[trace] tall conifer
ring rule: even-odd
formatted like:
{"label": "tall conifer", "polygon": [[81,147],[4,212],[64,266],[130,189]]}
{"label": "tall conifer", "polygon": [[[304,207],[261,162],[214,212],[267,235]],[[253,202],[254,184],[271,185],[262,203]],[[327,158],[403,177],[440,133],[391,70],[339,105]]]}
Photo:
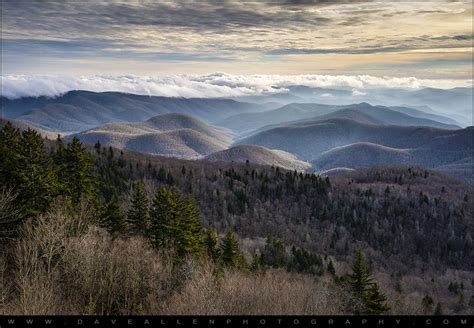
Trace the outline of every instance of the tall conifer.
{"label": "tall conifer", "polygon": [[134,191],[129,210],[128,211],[126,221],[128,227],[132,233],[143,233],[147,230],[149,222],[149,206],[147,196],[144,188],[143,183],[139,182],[140,183],[135,184]]}

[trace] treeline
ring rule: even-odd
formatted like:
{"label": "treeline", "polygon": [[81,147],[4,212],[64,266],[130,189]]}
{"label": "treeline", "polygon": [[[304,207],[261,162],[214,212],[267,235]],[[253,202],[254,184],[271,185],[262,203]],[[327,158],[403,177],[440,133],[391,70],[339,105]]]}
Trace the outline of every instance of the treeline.
{"label": "treeline", "polygon": [[82,198],[92,202],[98,198],[97,180],[92,170],[95,162],[88,150],[76,139],[66,145],[58,138],[56,149],[49,154],[47,153],[43,138],[33,129],[28,129],[21,132],[8,121],[0,132],[0,184],[5,187],[13,189],[17,194],[17,202],[21,209],[23,216],[27,217],[45,213],[55,198],[61,196],[69,199],[72,203],[77,204]]}

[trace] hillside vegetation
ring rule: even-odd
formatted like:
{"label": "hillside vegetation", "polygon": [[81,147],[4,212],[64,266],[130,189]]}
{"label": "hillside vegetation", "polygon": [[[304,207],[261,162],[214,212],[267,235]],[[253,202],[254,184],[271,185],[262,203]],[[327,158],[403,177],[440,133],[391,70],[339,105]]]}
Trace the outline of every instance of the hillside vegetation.
{"label": "hillside vegetation", "polygon": [[289,170],[305,171],[310,167],[309,163],[298,160],[293,154],[278,150],[272,150],[261,146],[251,145],[238,145],[222,151],[216,152],[207,156],[206,159],[212,161],[218,161],[237,162],[244,163],[248,162],[253,164],[273,166]]}
{"label": "hillside vegetation", "polygon": [[415,167],[384,167],[355,171],[347,175],[329,178],[253,164],[182,160],[121,151],[98,144],[89,150],[75,138],[69,143],[44,141],[34,130],[18,131],[8,123],[0,132],[0,202],[1,276],[12,277],[1,281],[0,310],[6,313],[165,314],[173,313],[252,314],[410,313],[473,313],[472,261],[474,257],[472,245],[473,221],[472,186],[455,179]]}

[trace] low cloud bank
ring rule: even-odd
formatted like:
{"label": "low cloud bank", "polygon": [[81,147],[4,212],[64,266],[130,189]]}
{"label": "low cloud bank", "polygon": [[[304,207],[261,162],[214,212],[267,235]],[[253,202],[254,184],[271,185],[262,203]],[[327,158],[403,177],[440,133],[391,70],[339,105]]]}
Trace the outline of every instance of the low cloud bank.
{"label": "low cloud bank", "polygon": [[130,76],[83,76],[79,77],[69,76],[35,75],[7,75],[1,77],[1,95],[7,98],[12,99],[31,96],[36,97],[43,96],[54,97],[72,90],[84,90],[98,92],[113,91],[145,95],[176,97],[198,97],[205,98],[246,96],[286,92],[288,87],[298,85],[312,87],[353,89],[359,95],[363,94],[365,89],[386,88],[418,89],[423,87],[450,88],[462,86],[472,86],[473,80],[435,80],[419,79],[412,77],[377,77],[366,75],[351,76],[339,75],[234,75],[222,73],[215,73],[204,75],[182,75],[162,77]]}

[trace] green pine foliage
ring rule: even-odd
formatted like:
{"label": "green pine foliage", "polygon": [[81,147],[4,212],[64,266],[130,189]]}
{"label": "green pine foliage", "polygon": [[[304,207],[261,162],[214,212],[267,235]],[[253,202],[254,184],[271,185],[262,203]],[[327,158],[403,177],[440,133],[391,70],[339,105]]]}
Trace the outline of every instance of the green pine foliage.
{"label": "green pine foliage", "polygon": [[386,304],[387,298],[376,283],[374,283],[370,286],[367,300],[366,307],[367,314],[372,315],[377,315],[386,313],[390,311],[390,307]]}
{"label": "green pine foliage", "polygon": [[282,267],[286,266],[288,261],[286,253],[286,246],[284,241],[274,238],[268,237],[264,248],[260,256],[261,264],[273,267]]}
{"label": "green pine foliage", "polygon": [[52,163],[49,158],[45,155],[44,143],[42,138],[35,130],[27,129],[22,133],[18,155],[19,159],[15,170],[19,185],[18,191],[24,201],[25,215],[32,216],[45,212],[48,208],[54,196],[55,184],[55,177],[52,168]]}
{"label": "green pine foliage", "polygon": [[150,213],[150,220],[149,235],[153,245],[164,250],[172,250],[176,252],[178,259],[182,259],[187,255],[192,255],[198,257],[204,254],[205,249],[205,245],[204,241],[205,237],[204,231],[198,207],[194,200],[191,196],[183,196],[177,191],[163,186],[155,195],[152,202]]}
{"label": "green pine foliage", "polygon": [[72,141],[64,148],[59,138],[58,142],[58,150],[56,154],[56,159],[59,170],[59,181],[65,195],[69,196],[73,203],[77,204],[83,199],[90,202],[96,201],[98,193],[98,186],[97,179],[92,170],[94,163],[94,159],[85,146],[80,142],[78,138],[74,137]]}
{"label": "green pine foliage", "polygon": [[152,201],[150,212],[150,222],[149,235],[154,246],[158,248],[174,248],[177,234],[177,224],[179,220],[178,201],[178,196],[176,191],[163,187],[156,192]]}
{"label": "green pine foliage", "polygon": [[204,254],[205,246],[204,242],[205,234],[200,215],[199,209],[193,197],[189,195],[184,197],[180,196],[179,199],[179,211],[178,234],[178,255],[183,256],[190,254],[198,257]]}
{"label": "green pine foliage", "polygon": [[246,265],[244,256],[239,247],[239,243],[235,238],[231,229],[229,228],[226,233],[221,243],[221,260],[223,265],[230,268],[242,268]]}
{"label": "green pine foliage", "polygon": [[16,128],[8,121],[0,131],[0,178],[3,185],[14,186],[18,182],[17,180],[16,167],[18,163],[20,158],[19,150],[20,148],[21,136],[20,130]]}
{"label": "green pine foliage", "polygon": [[10,122],[7,122],[4,126],[0,131],[0,184],[6,186],[12,187],[17,185],[19,181],[16,172],[17,165],[20,160],[20,156],[19,151],[20,145],[21,135],[18,129],[14,128]]}
{"label": "green pine foliage", "polygon": [[117,197],[113,197],[107,202],[106,202],[102,211],[101,216],[100,224],[113,234],[115,234],[123,231],[125,226],[125,215],[123,211],[120,206],[120,204]]}
{"label": "green pine foliage", "polygon": [[205,243],[205,244],[207,251],[208,256],[212,261],[216,263],[219,259],[221,254],[219,244],[219,239],[217,231],[213,228],[211,227],[206,230]]}
{"label": "green pine foliage", "polygon": [[11,123],[7,123],[0,132],[0,185],[12,188],[18,193],[17,200],[18,204],[25,216],[33,216],[43,213],[48,209],[50,204],[57,193],[56,186],[56,179],[53,168],[53,163],[46,154],[43,139],[35,130],[29,129],[22,132],[12,126]]}
{"label": "green pine foliage", "polygon": [[127,215],[126,222],[129,231],[133,234],[143,234],[147,231],[149,223],[149,204],[147,196],[144,187],[143,183],[139,182],[135,184],[134,191],[130,205]]}
{"label": "green pine foliage", "polygon": [[386,302],[386,297],[380,290],[377,283],[376,283],[366,267],[362,250],[357,250],[355,258],[352,265],[352,273],[348,275],[347,280],[358,303],[356,309],[356,314],[370,314],[375,315],[387,313],[390,309]]}
{"label": "green pine foliage", "polygon": [[54,145],[51,141],[46,140],[35,130],[29,128],[21,132],[8,121],[0,131],[0,186],[10,189],[16,196],[15,201],[15,209],[20,217],[35,217],[48,211],[54,200],[60,196],[74,204],[84,200],[98,205],[97,182],[97,176],[93,173],[94,160],[86,147],[81,144],[76,137],[69,145],[64,143],[59,136]]}
{"label": "green pine foliage", "polygon": [[309,251],[303,248],[298,248],[293,246],[291,252],[292,256],[288,264],[288,271],[295,271],[299,273],[305,273],[321,275],[324,274],[323,261],[320,255]]}

